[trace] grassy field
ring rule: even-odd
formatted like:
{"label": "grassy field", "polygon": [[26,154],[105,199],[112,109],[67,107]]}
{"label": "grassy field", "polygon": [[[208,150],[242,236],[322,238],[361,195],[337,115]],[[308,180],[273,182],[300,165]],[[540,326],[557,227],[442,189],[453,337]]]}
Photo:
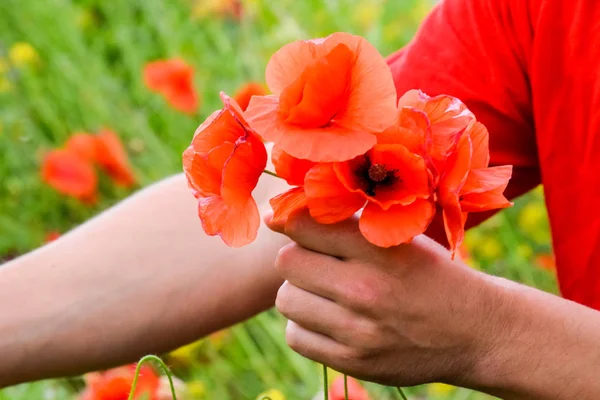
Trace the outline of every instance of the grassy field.
{"label": "grassy field", "polygon": [[[1,0],[0,9],[0,262],[42,245],[50,232],[64,232],[144,186],[181,170],[181,153],[190,141],[194,129],[210,112],[219,107],[218,92],[234,93],[246,81],[261,81],[270,54],[289,41],[323,36],[338,30],[364,35],[385,55],[407,43],[432,3],[426,0],[339,0],[335,1],[261,0],[242,1],[242,18],[227,13],[228,0]],[[311,399],[320,390],[320,367],[288,350],[284,340],[284,321],[274,313],[267,313],[222,334],[171,353],[169,361],[177,376],[187,383],[187,399],[253,399],[266,389],[277,388],[289,399]],[[555,292],[550,240],[541,189],[536,190],[467,235],[468,262],[475,268]],[[94,132],[108,126],[122,138],[139,182],[135,188],[116,187],[105,175],[100,175],[98,202],[92,205],[62,195],[40,180],[40,163],[46,151],[62,146],[73,133],[80,131]],[[144,87],[141,70],[149,60],[179,56],[195,67],[195,86],[202,96],[198,113],[186,116],[170,107],[162,98]],[[78,379],[21,385],[0,392],[0,399],[75,399],[83,383]],[[407,390],[410,397],[433,399],[485,399],[484,395],[436,384]],[[369,384],[373,399],[399,399],[393,390]]]}

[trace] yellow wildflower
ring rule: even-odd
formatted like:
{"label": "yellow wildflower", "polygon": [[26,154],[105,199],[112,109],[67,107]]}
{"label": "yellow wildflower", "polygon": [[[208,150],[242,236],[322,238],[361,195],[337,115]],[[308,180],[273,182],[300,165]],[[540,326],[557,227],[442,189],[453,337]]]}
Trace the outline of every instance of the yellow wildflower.
{"label": "yellow wildflower", "polygon": [[363,30],[369,28],[379,21],[382,9],[381,2],[369,2],[365,1],[363,2],[359,2],[354,9],[352,16],[353,21],[359,25]]}
{"label": "yellow wildflower", "polygon": [[454,392],[456,389],[455,387],[450,385],[439,383],[434,383],[429,385],[428,384],[427,391],[428,389],[428,394],[432,396],[441,396],[448,395]]}
{"label": "yellow wildflower", "polygon": [[194,380],[187,383],[187,392],[191,397],[193,399],[201,399],[205,397],[206,393],[206,388],[203,382],[199,380]]}
{"label": "yellow wildflower", "polygon": [[257,396],[256,400],[261,400],[267,398],[271,400],[285,400],[285,397],[282,392],[276,389],[271,389],[267,391],[262,393]]}
{"label": "yellow wildflower", "polygon": [[197,341],[181,347],[171,352],[170,355],[181,362],[188,364],[194,361],[197,350],[202,344],[202,340]]}
{"label": "yellow wildflower", "polygon": [[12,84],[11,83],[6,77],[2,76],[0,76],[0,94],[10,92],[12,88]]}
{"label": "yellow wildflower", "polygon": [[498,258],[502,255],[503,251],[503,247],[499,241],[491,237],[481,242],[478,248],[479,251],[482,256],[488,259],[494,259]]}
{"label": "yellow wildflower", "polygon": [[39,61],[39,56],[37,52],[34,47],[30,44],[25,42],[17,42],[10,48],[9,53],[9,59],[15,66],[20,67],[37,64]]}

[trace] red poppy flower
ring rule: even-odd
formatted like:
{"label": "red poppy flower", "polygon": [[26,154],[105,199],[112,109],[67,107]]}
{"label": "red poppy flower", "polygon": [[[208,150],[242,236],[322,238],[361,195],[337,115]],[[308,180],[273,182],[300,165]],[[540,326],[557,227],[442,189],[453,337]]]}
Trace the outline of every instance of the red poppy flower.
{"label": "red poppy flower", "polygon": [[44,239],[44,243],[49,243],[54,241],[58,239],[61,235],[61,233],[57,231],[51,231],[46,234]]}
{"label": "red poppy flower", "polygon": [[130,187],[136,185],[136,179],[129,164],[127,154],[123,145],[117,134],[111,130],[107,129],[101,129],[95,137],[96,141],[96,161],[101,168],[119,185],[126,187]]}
{"label": "red poppy flower", "polygon": [[97,140],[95,135],[89,133],[81,132],[77,132],[70,137],[66,143],[65,146],[66,149],[78,155],[82,158],[91,162],[95,162],[97,157]]}
{"label": "red poppy flower", "polygon": [[399,107],[409,107],[424,112],[427,116],[430,127],[432,140],[429,152],[435,166],[438,171],[443,171],[445,162],[455,148],[461,135],[470,123],[475,121],[475,117],[459,99],[451,96],[443,95],[431,97],[418,90],[411,90],[401,97],[398,103]]}
{"label": "red poppy flower", "polygon": [[[86,375],[85,379],[87,386],[86,390],[80,395],[80,400],[127,400],[130,392],[135,374],[136,365],[133,364],[108,370],[109,371],[91,373]],[[159,388],[160,380],[154,369],[148,366],[142,366],[140,369],[140,374],[138,378],[134,399],[139,400],[158,400],[157,392]]]}
{"label": "red poppy flower", "polygon": [[346,162],[325,164],[316,164],[306,175],[304,187],[311,216],[317,221],[326,224],[334,223],[347,219],[365,206],[359,221],[359,228],[367,240],[380,247],[388,247],[408,242],[415,236],[424,232],[433,217],[435,209],[430,198],[431,194],[430,175],[424,159],[400,144],[378,144],[365,154]]}
{"label": "red poppy flower", "polygon": [[257,205],[251,195],[266,165],[267,155],[265,147],[260,137],[248,126],[237,103],[222,93],[224,108],[214,113],[197,129],[191,144],[183,155],[183,164],[188,183],[199,203],[199,215],[205,232],[211,236],[220,235],[224,242],[233,247],[240,247],[253,241],[256,237],[260,221]]}
{"label": "red poppy flower", "polygon": [[320,162],[330,162],[345,161],[364,153],[376,143],[376,133],[384,130],[394,122],[396,94],[390,70],[383,58],[372,45],[362,38],[345,33],[335,33],[325,38],[307,41],[299,41],[286,45],[274,54],[267,67],[266,75],[268,87],[274,95],[253,97],[246,113],[250,125],[265,139],[273,142],[287,153],[297,158]]}
{"label": "red poppy flower", "polygon": [[250,101],[253,96],[262,96],[267,94],[267,91],[263,84],[255,82],[248,82],[239,89],[237,93],[233,97],[239,105],[244,112],[248,107]]}
{"label": "red poppy flower", "polygon": [[443,210],[444,224],[450,247],[453,254],[461,244],[464,238],[464,226],[468,212],[477,212],[509,207],[513,204],[504,197],[503,193],[512,174],[512,166],[501,166],[488,168],[489,160],[488,133],[484,126],[478,122],[472,122],[461,136],[455,149],[447,160],[444,173],[441,178],[438,189],[438,200]]}
{"label": "red poppy flower", "polygon": [[169,104],[176,109],[184,113],[193,114],[197,109],[199,105],[199,99],[193,85],[193,68],[180,59],[160,60],[148,63],[145,67],[143,72],[145,84],[152,90],[163,95]]}
{"label": "red poppy flower", "polygon": [[44,158],[41,170],[42,180],[58,191],[66,195],[71,196],[88,203],[92,203],[96,200],[97,194],[97,178],[96,173],[91,162],[82,158],[73,152],[63,149],[49,151]]}
{"label": "red poppy flower", "polygon": [[[347,399],[350,400],[370,400],[368,393],[364,387],[356,380],[348,376],[347,381],[348,396]],[[346,399],[345,395],[345,391],[344,382],[343,376],[339,376],[333,381],[329,390],[329,398],[332,400],[342,400]]]}

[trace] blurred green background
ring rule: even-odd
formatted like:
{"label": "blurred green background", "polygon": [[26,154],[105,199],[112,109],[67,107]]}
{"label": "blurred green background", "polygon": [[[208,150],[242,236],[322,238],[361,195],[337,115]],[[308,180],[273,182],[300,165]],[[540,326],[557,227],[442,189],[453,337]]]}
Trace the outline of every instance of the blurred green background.
{"label": "blurred green background", "polygon": [[[232,94],[247,81],[262,81],[266,62],[275,50],[293,40],[324,36],[335,31],[346,31],[364,36],[386,56],[408,42],[434,0],[339,0],[335,1],[289,0],[43,0],[1,0],[0,5],[0,263],[42,245],[49,232],[65,232],[136,190],[119,188],[101,175],[99,201],[92,206],[62,195],[40,181],[40,165],[44,152],[61,146],[76,131],[94,132],[107,125],[122,138],[141,187],[181,170],[181,154],[197,125],[211,112],[221,106],[217,94],[222,90]],[[276,387],[289,399],[312,399],[320,388],[320,367],[290,351],[284,343],[284,320],[272,311],[217,336],[176,351],[168,358],[178,377],[187,383],[187,399],[252,399],[265,390]],[[467,245],[461,254],[471,266],[556,293],[549,231],[541,188],[518,200],[515,207],[499,214],[467,235]],[[195,86],[203,98],[197,115],[182,115],[143,85],[142,68],[148,61],[172,57],[181,57],[195,68]],[[0,399],[73,399],[83,383],[78,378],[28,384],[0,391]],[[425,399],[487,399],[471,391],[435,384],[406,390],[410,397]],[[375,385],[367,385],[374,399],[399,399],[393,390]],[[241,17],[231,12],[237,7],[242,11]]]}

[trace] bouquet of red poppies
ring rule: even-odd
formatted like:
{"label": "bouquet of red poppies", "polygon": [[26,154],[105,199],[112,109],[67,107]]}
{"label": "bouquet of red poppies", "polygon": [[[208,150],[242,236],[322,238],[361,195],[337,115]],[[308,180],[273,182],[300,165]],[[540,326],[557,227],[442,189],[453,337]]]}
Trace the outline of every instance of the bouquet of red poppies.
{"label": "bouquet of red poppies", "polygon": [[[441,212],[452,255],[464,239],[464,225],[468,213],[504,208],[512,204],[502,195],[512,174],[512,166],[489,167],[488,131],[459,99],[446,95],[431,97],[418,90],[397,94],[391,72],[385,60],[366,39],[346,33],[335,33],[325,38],[294,42],[284,46],[273,55],[266,69],[267,84],[273,95],[253,96],[245,112],[233,100],[222,93],[223,109],[215,112],[196,130],[191,144],[183,155],[184,170],[190,187],[198,201],[198,213],[207,235],[220,235],[226,244],[238,248],[256,239],[261,217],[252,193],[263,171],[285,179],[291,188],[270,200],[276,221],[283,222],[296,210],[307,209],[314,220],[324,224],[338,223],[360,213],[359,228],[366,239],[377,246],[388,247],[410,242],[412,238],[425,232],[437,212]],[[273,142],[271,157],[275,172],[265,171],[268,157],[265,142]]]}

